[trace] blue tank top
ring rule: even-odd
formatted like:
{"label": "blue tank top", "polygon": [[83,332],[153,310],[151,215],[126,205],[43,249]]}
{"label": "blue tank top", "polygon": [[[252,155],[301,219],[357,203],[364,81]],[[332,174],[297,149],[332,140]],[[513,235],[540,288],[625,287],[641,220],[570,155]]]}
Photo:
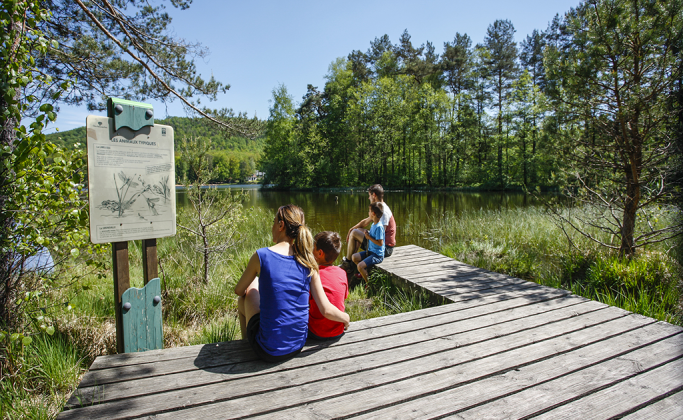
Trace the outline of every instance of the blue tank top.
{"label": "blue tank top", "polygon": [[259,257],[260,263],[259,291],[260,295],[260,329],[255,339],[265,351],[274,356],[285,355],[300,349],[304,346],[306,340],[309,308],[310,270],[297,262],[294,256],[285,256],[277,253],[267,248],[261,248],[256,251]]}

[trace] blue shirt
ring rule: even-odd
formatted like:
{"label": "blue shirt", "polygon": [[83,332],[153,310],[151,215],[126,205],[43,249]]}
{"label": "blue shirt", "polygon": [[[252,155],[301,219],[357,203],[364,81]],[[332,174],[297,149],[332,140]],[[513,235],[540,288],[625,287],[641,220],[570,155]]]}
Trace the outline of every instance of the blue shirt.
{"label": "blue shirt", "polygon": [[370,229],[369,233],[372,238],[376,240],[382,240],[382,246],[377,245],[368,239],[368,251],[373,253],[378,256],[384,257],[385,245],[384,241],[385,237],[385,230],[384,226],[380,223],[373,223]]}
{"label": "blue shirt", "polygon": [[284,256],[266,248],[256,250],[260,261],[259,291],[260,295],[260,327],[256,340],[264,351],[274,356],[278,356],[291,353],[302,348],[306,341],[309,310],[310,270],[297,262],[294,256]]}

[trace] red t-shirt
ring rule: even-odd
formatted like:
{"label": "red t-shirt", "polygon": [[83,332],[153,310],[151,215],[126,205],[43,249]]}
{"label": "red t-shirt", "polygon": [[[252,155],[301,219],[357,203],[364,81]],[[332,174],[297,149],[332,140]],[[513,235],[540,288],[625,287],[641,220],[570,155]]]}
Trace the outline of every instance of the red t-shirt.
{"label": "red t-shirt", "polygon": [[[327,297],[331,303],[341,311],[345,310],[344,300],[348,297],[348,285],[346,272],[338,266],[320,266],[320,277],[323,288]],[[344,332],[344,327],[342,323],[329,320],[322,315],[311,294],[309,297],[309,330],[318,337],[334,337],[340,335]]]}
{"label": "red t-shirt", "polygon": [[392,247],[396,245],[395,234],[396,236],[396,223],[393,214],[392,215],[388,224],[385,229],[385,235],[386,241],[385,245],[389,247]]}

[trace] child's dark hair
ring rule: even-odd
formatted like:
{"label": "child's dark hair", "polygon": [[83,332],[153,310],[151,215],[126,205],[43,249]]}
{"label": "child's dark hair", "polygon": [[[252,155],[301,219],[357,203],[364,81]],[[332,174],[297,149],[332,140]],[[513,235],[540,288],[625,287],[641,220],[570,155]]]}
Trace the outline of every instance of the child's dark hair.
{"label": "child's dark hair", "polygon": [[375,195],[379,201],[382,201],[384,192],[383,187],[379,184],[375,184],[371,186],[370,186],[367,191],[368,192]]}
{"label": "child's dark hair", "polygon": [[323,231],[315,235],[314,239],[314,243],[317,249],[322,250],[325,256],[325,263],[331,264],[334,262],[341,252],[341,238],[337,232],[327,231]]}
{"label": "child's dark hair", "polygon": [[377,202],[370,204],[370,208],[373,213],[377,218],[381,218],[383,214],[383,207],[382,203],[378,202]]}

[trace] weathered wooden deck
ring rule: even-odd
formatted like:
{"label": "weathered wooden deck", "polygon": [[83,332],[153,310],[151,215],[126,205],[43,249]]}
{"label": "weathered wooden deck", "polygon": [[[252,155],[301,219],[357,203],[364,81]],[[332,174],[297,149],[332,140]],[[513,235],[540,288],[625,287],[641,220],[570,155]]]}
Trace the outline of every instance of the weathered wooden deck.
{"label": "weathered wooden deck", "polygon": [[558,290],[475,268],[415,246],[396,247],[394,255],[381,265],[384,270],[437,296],[445,296],[452,304],[354,323],[338,342],[322,345],[310,341],[300,356],[276,366],[256,360],[246,343],[240,341],[100,357],[96,359],[58,419],[131,418],[177,419],[272,418],[509,418],[586,419],[591,418],[666,419],[683,418],[683,328],[650,319]]}

